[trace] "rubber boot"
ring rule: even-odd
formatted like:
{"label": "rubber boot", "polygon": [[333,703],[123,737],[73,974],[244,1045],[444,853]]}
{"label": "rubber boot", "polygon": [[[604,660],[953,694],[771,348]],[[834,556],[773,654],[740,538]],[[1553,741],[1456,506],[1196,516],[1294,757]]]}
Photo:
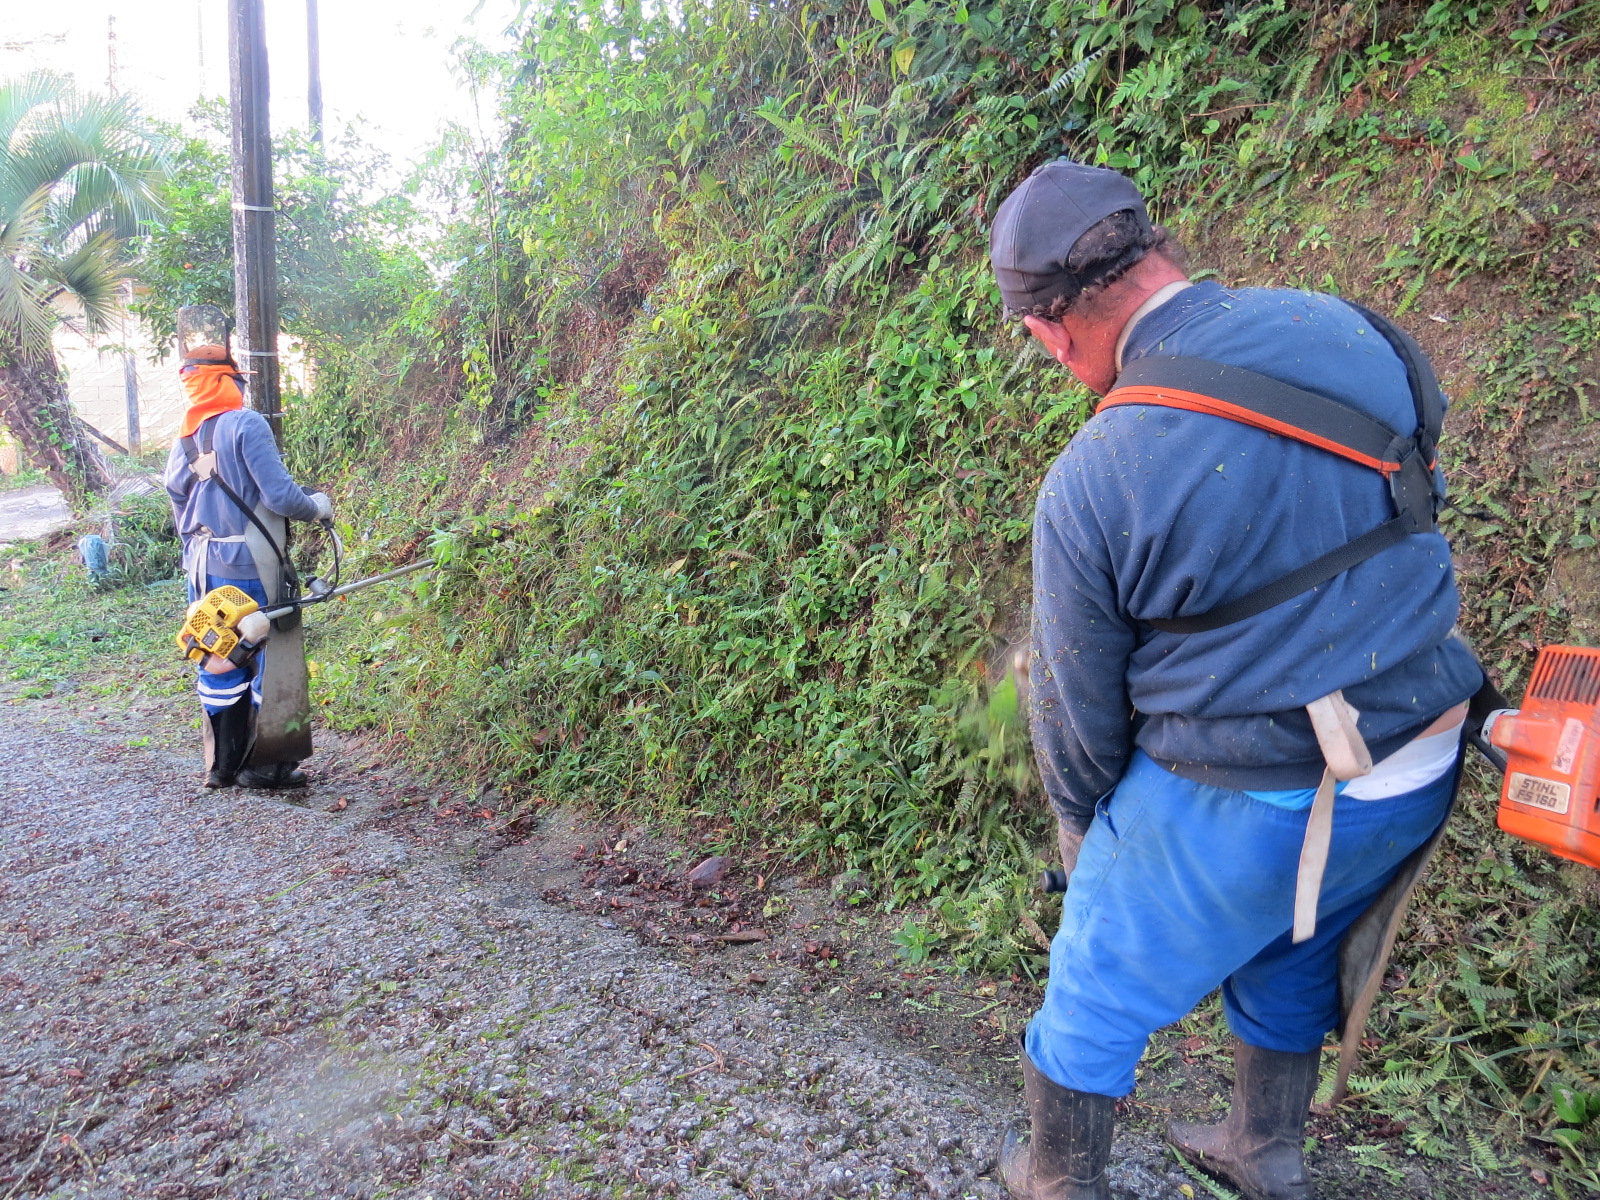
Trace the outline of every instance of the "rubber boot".
{"label": "rubber boot", "polygon": [[278,790],[306,788],[309,780],[294,762],[244,767],[237,775],[237,784],[242,787]]}
{"label": "rubber boot", "polygon": [[1025,1142],[1016,1130],[1007,1131],[999,1156],[1000,1175],[1014,1200],[1112,1200],[1106,1169],[1109,1160],[1113,1130],[1115,1099],[1061,1087],[1041,1073],[1024,1050],[1021,1057],[1032,1134]]}
{"label": "rubber boot", "polygon": [[234,786],[249,745],[251,714],[250,699],[245,697],[220,712],[208,714],[212,735],[212,764],[205,781],[205,787],[214,789]]}
{"label": "rubber boot", "polygon": [[1304,1162],[1303,1138],[1310,1105],[1318,1085],[1321,1049],[1300,1053],[1277,1052],[1248,1045],[1234,1040],[1235,1075],[1232,1106],[1225,1120],[1214,1126],[1174,1123],[1168,1127],[1172,1143],[1189,1162],[1237,1188],[1247,1200],[1312,1200],[1314,1193]]}

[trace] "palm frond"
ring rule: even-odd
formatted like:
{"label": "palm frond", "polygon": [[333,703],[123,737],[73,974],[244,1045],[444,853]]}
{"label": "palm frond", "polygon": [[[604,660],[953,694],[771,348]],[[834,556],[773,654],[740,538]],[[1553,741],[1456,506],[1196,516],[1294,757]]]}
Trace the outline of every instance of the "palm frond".
{"label": "palm frond", "polygon": [[56,103],[72,91],[72,83],[68,77],[48,71],[35,71],[0,87],[0,146],[10,145],[24,119],[31,113],[44,106]]}
{"label": "palm frond", "polygon": [[82,307],[90,334],[102,331],[119,312],[119,286],[128,274],[120,255],[122,240],[109,230],[102,230],[66,256],[41,259],[35,267],[38,277],[76,298]]}
{"label": "palm frond", "polygon": [[9,144],[0,153],[0,213],[35,202],[41,191],[48,193],[52,223],[63,237],[72,235],[92,216],[112,216],[125,236],[135,234],[139,222],[151,218],[160,210],[157,189],[167,166],[159,144],[143,129],[136,109],[126,102],[79,95],[70,102],[41,105],[18,126]]}
{"label": "palm frond", "polygon": [[21,263],[27,260],[31,248],[49,240],[47,217],[49,189],[39,189],[11,206],[0,210],[0,253]]}
{"label": "palm frond", "polygon": [[57,319],[48,302],[48,290],[44,284],[20,269],[11,258],[0,254],[0,341],[18,346],[27,354],[36,354],[49,347],[51,334]]}
{"label": "palm frond", "polygon": [[120,254],[126,241],[159,212],[159,187],[167,167],[165,141],[143,118],[131,97],[100,96],[74,87],[69,79],[41,71],[0,86],[0,334],[31,351],[44,349],[59,318],[50,302],[64,291],[79,300],[90,332],[104,327],[118,310],[117,288],[127,273]]}
{"label": "palm frond", "polygon": [[132,237],[138,233],[140,224],[155,217],[160,212],[156,190],[164,171],[153,162],[132,159],[117,163],[100,160],[80,162],[63,179],[63,186],[53,197],[53,224],[62,231],[81,231],[86,224],[109,219],[119,237]]}

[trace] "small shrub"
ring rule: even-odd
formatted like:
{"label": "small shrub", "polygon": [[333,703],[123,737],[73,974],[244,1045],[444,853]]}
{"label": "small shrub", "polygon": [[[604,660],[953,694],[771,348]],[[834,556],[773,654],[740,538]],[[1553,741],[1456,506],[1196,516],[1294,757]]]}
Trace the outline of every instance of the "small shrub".
{"label": "small shrub", "polygon": [[181,567],[182,546],[175,529],[170,504],[164,495],[130,495],[111,519],[113,534],[110,571],[104,586],[116,587],[148,584],[174,577]]}

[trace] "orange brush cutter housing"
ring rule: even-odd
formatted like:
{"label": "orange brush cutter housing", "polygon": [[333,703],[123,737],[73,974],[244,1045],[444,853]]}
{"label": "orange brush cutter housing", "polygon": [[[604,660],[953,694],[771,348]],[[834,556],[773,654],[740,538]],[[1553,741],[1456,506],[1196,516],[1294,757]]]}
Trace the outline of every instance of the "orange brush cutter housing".
{"label": "orange brush cutter housing", "polygon": [[1497,824],[1506,832],[1544,846],[1562,857],[1600,869],[1600,673],[1600,650],[1558,646],[1541,649],[1521,710],[1502,714],[1489,731],[1491,743],[1505,752],[1508,758]]}

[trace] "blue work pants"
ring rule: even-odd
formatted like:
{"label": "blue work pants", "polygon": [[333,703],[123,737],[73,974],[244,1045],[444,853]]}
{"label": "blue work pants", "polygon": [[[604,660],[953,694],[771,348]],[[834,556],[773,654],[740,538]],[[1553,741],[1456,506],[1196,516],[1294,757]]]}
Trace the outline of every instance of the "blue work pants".
{"label": "blue work pants", "polygon": [[1045,1075],[1067,1088],[1120,1098],[1133,1090],[1136,1064],[1154,1031],[1179,1019],[1219,986],[1229,1027],[1243,1042],[1267,1049],[1301,1053],[1318,1047],[1338,1020],[1338,947],[1343,936],[1411,853],[1429,839],[1449,812],[1456,772],[1406,794],[1379,800],[1337,799],[1315,935],[1298,946],[1291,941],[1293,897],[1309,805],[1297,807],[1184,779],[1138,752],[1117,787],[1099,804],[1065,893],[1062,925],[1052,943],[1047,994],[1026,1035],[1027,1054]]}

